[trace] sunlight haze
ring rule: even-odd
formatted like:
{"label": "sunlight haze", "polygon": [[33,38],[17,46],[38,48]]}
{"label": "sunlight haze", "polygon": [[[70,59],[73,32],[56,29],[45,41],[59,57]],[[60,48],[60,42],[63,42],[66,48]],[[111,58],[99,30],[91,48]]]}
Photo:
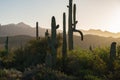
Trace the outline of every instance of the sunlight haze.
{"label": "sunlight haze", "polygon": [[[51,28],[51,17],[54,16],[56,17],[56,20],[57,24],[60,24],[60,29],[62,29],[62,16],[63,12],[67,12],[66,13],[68,17],[68,9],[67,7],[69,0],[0,0],[0,24],[4,25],[6,24],[23,22],[27,24],[33,26],[31,27],[35,27],[35,22],[37,21],[39,22],[39,26],[45,28]],[[77,18],[78,22],[77,27],[79,29],[86,29],[84,30],[93,29],[100,29],[104,31],[119,32],[120,32],[120,0],[73,0],[73,2],[77,4]]]}

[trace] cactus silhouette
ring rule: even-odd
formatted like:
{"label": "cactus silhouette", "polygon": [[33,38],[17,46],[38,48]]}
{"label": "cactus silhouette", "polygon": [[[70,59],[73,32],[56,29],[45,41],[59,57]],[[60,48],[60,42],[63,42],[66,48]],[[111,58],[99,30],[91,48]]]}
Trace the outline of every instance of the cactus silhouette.
{"label": "cactus silhouette", "polygon": [[68,22],[68,40],[69,50],[72,50],[73,48],[73,36],[72,23],[72,0],[69,0],[69,6],[67,6],[69,9]]}
{"label": "cactus silhouette", "polygon": [[[46,67],[51,68],[52,68],[53,64],[52,66],[52,56],[49,51],[48,49],[45,60],[45,63]],[[51,52],[55,52],[55,49],[52,43],[51,44],[51,39],[50,39],[48,30],[46,30],[45,35],[46,40],[47,38],[48,47],[53,51]]]}
{"label": "cactus silhouette", "polygon": [[38,28],[39,30],[38,26],[38,22],[36,22],[36,40],[40,39],[39,38],[39,31]]}
{"label": "cactus silhouette", "polygon": [[[76,25],[78,21],[76,21],[76,5],[75,3],[73,7],[74,11],[73,9],[73,15],[72,12],[72,2],[74,1],[70,0],[69,1],[69,6],[67,6],[69,9],[68,24],[68,40],[69,46],[69,50],[73,50],[73,32],[77,32],[80,33],[81,37],[81,40],[83,40],[83,33],[81,31],[76,29]],[[72,22],[73,22],[73,23],[72,24]]]}
{"label": "cactus silhouette", "polygon": [[[49,36],[48,30],[46,30],[45,35],[46,36],[48,41],[48,45],[51,50],[51,53],[53,54],[48,54],[48,57],[52,56],[50,57],[53,57],[48,59],[53,59],[51,61],[53,62],[48,62],[51,64],[48,66],[52,66],[52,68],[54,68],[56,64],[57,52],[57,37],[56,33],[58,33],[56,31],[59,27],[59,25],[56,25],[56,21],[54,16],[53,15],[51,22],[51,39]],[[46,61],[48,61],[47,59]],[[46,62],[46,64],[47,64],[47,63]]]}
{"label": "cactus silhouette", "polygon": [[8,52],[8,40],[9,40],[7,35],[5,43],[5,48],[7,54]]}
{"label": "cactus silhouette", "polygon": [[93,49],[91,45],[89,46],[89,50],[93,52]]}
{"label": "cactus silhouette", "polygon": [[62,61],[63,65],[63,72],[65,69],[65,61],[67,57],[67,46],[66,33],[66,15],[67,14],[63,13],[63,39],[62,52],[62,59],[63,63]]}
{"label": "cactus silhouette", "polygon": [[51,28],[51,42],[54,48],[53,50],[52,48],[52,58],[53,68],[56,64],[57,52],[57,37],[56,33],[58,33],[56,31],[59,27],[59,25],[56,25],[56,21],[54,16],[52,17]]}
{"label": "cactus silhouette", "polygon": [[116,58],[116,42],[112,42],[110,50],[110,59],[113,60]]}
{"label": "cactus silhouette", "polygon": [[46,30],[45,35],[45,37],[48,37],[49,35],[48,30]]}

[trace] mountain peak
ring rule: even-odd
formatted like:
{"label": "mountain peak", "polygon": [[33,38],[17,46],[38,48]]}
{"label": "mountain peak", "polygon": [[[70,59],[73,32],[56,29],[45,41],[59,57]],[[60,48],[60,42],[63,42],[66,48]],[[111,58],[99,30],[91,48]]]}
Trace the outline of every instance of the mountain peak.
{"label": "mountain peak", "polygon": [[21,24],[26,24],[23,22],[19,22],[18,25]]}
{"label": "mountain peak", "polygon": [[15,25],[22,26],[24,26],[28,25],[23,22],[21,22]]}
{"label": "mountain peak", "polygon": [[17,24],[16,25],[20,27],[25,27],[23,28],[27,27],[30,28],[28,27],[32,27],[31,26],[24,23],[25,22],[21,22]]}

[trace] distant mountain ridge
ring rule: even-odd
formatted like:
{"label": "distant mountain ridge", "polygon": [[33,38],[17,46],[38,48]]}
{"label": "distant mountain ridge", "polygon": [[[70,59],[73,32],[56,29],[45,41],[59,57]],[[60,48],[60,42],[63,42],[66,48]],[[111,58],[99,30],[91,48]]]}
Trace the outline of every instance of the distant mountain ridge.
{"label": "distant mountain ridge", "polygon": [[[0,36],[11,36],[22,35],[35,36],[36,35],[35,31],[36,33],[36,28],[34,28],[22,22],[21,22],[17,24],[15,24],[1,25],[0,28]],[[39,32],[40,36],[44,36],[43,35],[45,31],[46,30],[40,27],[39,28]]]}
{"label": "distant mountain ridge", "polygon": [[[4,25],[0,25],[0,36],[9,36],[22,35],[35,36],[36,35],[35,31],[36,33],[36,29],[34,26],[34,28],[29,25],[26,24],[22,22],[21,22],[17,24],[10,24]],[[113,33],[108,31],[104,31],[100,30],[91,29],[89,30],[80,30],[82,31],[84,35],[90,34],[91,35],[96,35],[106,37],[110,37],[119,38],[120,36],[120,32],[118,33]],[[46,29],[41,27],[39,27],[39,34],[40,36],[44,36],[45,34]],[[62,33],[62,31],[60,30],[57,31],[60,33]],[[75,35],[80,35],[77,33],[75,33]],[[49,34],[51,32],[49,28]]]}
{"label": "distant mountain ridge", "polygon": [[105,37],[109,37],[120,38],[120,32],[116,33],[111,32],[107,31],[103,31],[99,29],[98,30],[92,29],[88,30],[83,30],[82,29],[83,33],[88,34],[101,36]]}

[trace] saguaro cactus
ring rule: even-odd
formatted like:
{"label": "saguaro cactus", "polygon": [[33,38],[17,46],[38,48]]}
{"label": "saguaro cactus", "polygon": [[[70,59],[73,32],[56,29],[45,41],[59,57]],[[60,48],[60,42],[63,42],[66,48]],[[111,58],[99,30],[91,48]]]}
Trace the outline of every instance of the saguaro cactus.
{"label": "saguaro cactus", "polygon": [[66,33],[66,15],[67,14],[63,13],[63,43],[62,50],[62,54],[64,58],[67,56],[67,46]]}
{"label": "saguaro cactus", "polygon": [[62,52],[62,58],[63,68],[63,72],[65,69],[65,62],[67,55],[67,46],[66,33],[66,15],[67,14],[63,13],[63,39]]}
{"label": "saguaro cactus", "polygon": [[110,59],[113,60],[116,58],[116,42],[112,42],[110,50]]}
{"label": "saguaro cactus", "polygon": [[5,43],[5,48],[7,54],[8,52],[8,37],[7,35]]}
{"label": "saguaro cactus", "polygon": [[45,35],[45,37],[48,37],[49,35],[48,30],[46,30]]}
{"label": "saguaro cactus", "polygon": [[36,22],[36,40],[40,39],[39,38],[39,31],[38,28],[39,30],[38,26],[38,22]]}
{"label": "saguaro cactus", "polygon": [[[56,25],[56,21],[54,16],[53,15],[51,22],[51,39],[48,35],[48,29],[45,34],[48,40],[48,44],[50,49],[51,49],[51,53],[53,53],[51,55],[52,59],[51,57],[52,61],[51,59],[52,62],[50,63],[50,67],[51,65],[53,69],[54,68],[56,64],[57,52],[57,35],[56,34],[57,32],[56,31],[58,27],[59,29],[59,25]],[[48,61],[48,60],[47,59],[47,61]]]}
{"label": "saguaro cactus", "polygon": [[74,21],[73,25],[74,25],[73,29],[76,29],[76,23],[77,25],[78,21],[76,21],[76,4],[74,4],[73,11],[73,23]]}
{"label": "saguaro cactus", "polygon": [[[56,33],[57,28],[59,28],[59,25],[56,25],[56,21],[54,16],[53,15],[51,22],[51,39],[49,36],[48,30],[46,30],[45,35],[47,39],[49,48],[50,48],[51,54],[47,53],[46,60],[46,66],[49,67],[54,68],[56,64],[57,52],[57,34],[56,36],[57,31]],[[49,57],[49,58],[48,59],[48,57]]]}
{"label": "saguaro cactus", "polygon": [[[77,25],[76,16],[76,4],[74,4],[73,10],[74,8],[73,13],[72,15],[72,2],[74,1],[70,0],[69,1],[69,6],[67,6],[69,9],[68,24],[68,40],[69,46],[69,50],[72,50],[73,48],[73,32],[79,32],[81,36],[81,40],[83,40],[83,33],[79,30],[76,29],[76,23]],[[73,17],[73,18],[72,19],[72,17]],[[72,22],[73,22],[73,23],[72,24]]]}
{"label": "saguaro cactus", "polygon": [[72,0],[69,0],[69,6],[67,6],[69,9],[68,22],[68,38],[69,50],[72,50],[73,48],[73,35],[72,22]]}
{"label": "saguaro cactus", "polygon": [[[52,56],[49,51],[49,49],[46,55],[45,62],[46,67],[51,68],[52,68],[53,64],[52,66]],[[47,29],[45,33],[45,37],[47,40],[48,44],[48,48],[52,50],[53,53],[55,50],[55,49],[52,43],[51,44],[51,39],[50,39],[48,30]]]}
{"label": "saguaro cactus", "polygon": [[81,36],[81,40],[83,40],[83,33],[79,30],[76,29],[76,25],[78,22],[76,19],[76,4],[74,4],[74,9],[73,14],[74,12],[73,17],[73,21],[74,19],[73,23],[74,21],[73,26],[73,32],[78,32]]}
{"label": "saguaro cactus", "polygon": [[53,67],[54,67],[56,63],[57,53],[57,37],[56,33],[58,33],[56,31],[59,27],[59,25],[56,25],[56,21],[54,16],[52,17],[51,28],[51,42],[53,45],[55,49],[55,50],[52,51],[52,55],[53,59],[52,57]]}

